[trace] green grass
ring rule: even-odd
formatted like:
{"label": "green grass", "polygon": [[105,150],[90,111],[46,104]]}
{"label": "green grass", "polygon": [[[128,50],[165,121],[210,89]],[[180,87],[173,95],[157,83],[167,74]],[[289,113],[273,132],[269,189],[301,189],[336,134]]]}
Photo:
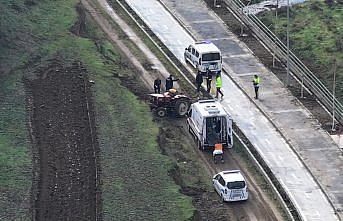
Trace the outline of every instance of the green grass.
{"label": "green grass", "polygon": [[[30,140],[29,142],[26,126],[27,118],[25,114],[25,99],[23,85],[17,78],[21,76],[15,72],[7,78],[1,77],[0,86],[0,156],[0,188],[1,192],[0,205],[0,218],[12,217],[18,220],[29,220],[30,191],[32,183],[32,164],[31,160],[32,156],[30,150]],[[20,208],[16,206],[20,204]]]}
{"label": "green grass", "polygon": [[[337,70],[336,72],[337,76],[337,89],[336,94],[343,103],[343,28],[343,12],[342,14],[343,4],[337,1],[330,6],[322,0],[316,0],[314,1],[308,1],[303,4],[296,5],[291,9],[290,32],[291,49],[314,73],[327,87],[331,92],[332,88],[334,63],[336,62]],[[286,38],[286,31],[287,23],[285,10],[281,11],[277,24],[278,28],[276,32],[279,37],[285,42]],[[274,12],[269,12],[260,17],[273,31],[275,21]]]}
{"label": "green grass", "polygon": [[157,145],[156,139],[158,132],[158,128],[152,121],[151,113],[146,105],[139,100],[125,88],[121,86],[119,81],[112,77],[98,75],[94,75],[96,84],[94,88],[96,104],[98,128],[100,146],[101,150],[102,176],[102,191],[104,220],[186,220],[192,217],[194,208],[191,205],[191,199],[179,193],[179,186],[175,185],[168,173],[172,166],[172,162],[165,156],[161,155]]}
{"label": "green grass", "polygon": [[193,216],[194,210],[191,199],[180,193],[180,186],[176,185],[168,173],[175,165],[172,160],[166,156],[162,155],[157,143],[158,127],[152,120],[151,112],[146,104],[135,97],[127,88],[123,87],[127,82],[122,82],[114,76],[119,75],[132,81],[137,80],[133,70],[126,65],[121,65],[128,60],[121,56],[117,48],[108,42],[102,33],[88,21],[90,25],[86,31],[100,43],[99,50],[108,59],[107,64],[100,68],[108,71],[99,72],[93,67],[88,67],[92,72],[91,78],[96,82],[93,88],[97,117],[97,123],[101,153],[102,177],[102,192],[104,220],[188,220]]}
{"label": "green grass", "polygon": [[[48,67],[52,59],[56,59],[65,66],[77,61],[81,61],[96,82],[94,86],[95,100],[98,115],[99,139],[101,150],[103,209],[105,220],[145,219],[150,220],[188,220],[193,214],[194,209],[190,199],[179,192],[179,188],[168,175],[168,171],[173,167],[173,163],[165,156],[160,153],[156,141],[158,130],[157,126],[153,123],[148,107],[127,90],[115,76],[119,74],[127,76],[133,76],[133,70],[127,68],[123,69],[121,65],[127,66],[127,59],[122,57],[116,48],[111,45],[100,31],[87,19],[86,35],[92,38],[83,38],[72,34],[70,30],[78,19],[76,10],[77,0],[65,1],[34,0],[32,5],[26,4],[24,0],[10,0],[0,3],[0,36],[0,59],[1,65],[0,98],[0,186],[2,194],[0,201],[0,218],[6,220],[31,220],[30,210],[29,212],[32,181],[32,157],[27,126],[28,118],[25,105],[25,92],[22,79],[29,78],[36,78],[39,71]],[[97,41],[95,45],[93,38]]]}

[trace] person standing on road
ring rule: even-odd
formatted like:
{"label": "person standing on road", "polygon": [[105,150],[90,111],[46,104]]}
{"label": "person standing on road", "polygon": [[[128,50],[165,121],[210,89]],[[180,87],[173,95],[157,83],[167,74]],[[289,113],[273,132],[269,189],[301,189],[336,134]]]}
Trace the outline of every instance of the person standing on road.
{"label": "person standing on road", "polygon": [[221,94],[221,98],[224,96],[221,90],[222,84],[222,80],[220,74],[217,74],[216,77],[216,98],[218,98],[218,94],[220,93]]}
{"label": "person standing on road", "polygon": [[258,99],[258,93],[260,82],[260,77],[258,75],[254,75],[254,78],[252,82],[253,82],[255,93],[255,99]]}
{"label": "person standing on road", "polygon": [[199,70],[196,76],[196,81],[197,91],[199,94],[201,86],[203,82],[203,79],[202,74]]}
{"label": "person standing on road", "polygon": [[207,92],[210,93],[211,87],[212,77],[212,73],[208,68],[206,74],[207,88]]}
{"label": "person standing on road", "polygon": [[154,84],[154,92],[156,93],[160,93],[161,83],[161,81],[159,77],[155,79]]}
{"label": "person standing on road", "polygon": [[180,79],[173,79],[173,77],[170,73],[170,75],[167,79],[166,77],[165,88],[166,86],[166,91],[170,91],[168,90],[173,88],[173,83],[174,81],[178,81]]}

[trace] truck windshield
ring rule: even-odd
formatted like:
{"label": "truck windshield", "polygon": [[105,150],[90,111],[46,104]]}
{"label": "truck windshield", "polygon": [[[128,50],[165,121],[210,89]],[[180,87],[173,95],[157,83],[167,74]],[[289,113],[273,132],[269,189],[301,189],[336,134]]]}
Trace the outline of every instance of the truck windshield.
{"label": "truck windshield", "polygon": [[202,61],[213,61],[220,60],[220,54],[218,53],[206,53],[208,54],[203,54],[202,57]]}
{"label": "truck windshield", "polygon": [[245,187],[245,182],[243,181],[238,181],[234,182],[228,182],[227,187],[230,189],[241,189]]}

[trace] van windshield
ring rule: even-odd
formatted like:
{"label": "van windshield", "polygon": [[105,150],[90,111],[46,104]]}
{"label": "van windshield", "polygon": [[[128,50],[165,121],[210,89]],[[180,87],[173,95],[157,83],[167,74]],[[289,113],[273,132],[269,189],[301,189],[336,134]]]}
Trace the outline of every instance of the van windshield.
{"label": "van windshield", "polygon": [[245,182],[243,181],[238,181],[234,182],[228,182],[227,187],[230,189],[241,189],[245,187]]}
{"label": "van windshield", "polygon": [[202,57],[202,61],[213,61],[220,60],[220,54],[218,53],[206,53],[208,54],[203,54]]}

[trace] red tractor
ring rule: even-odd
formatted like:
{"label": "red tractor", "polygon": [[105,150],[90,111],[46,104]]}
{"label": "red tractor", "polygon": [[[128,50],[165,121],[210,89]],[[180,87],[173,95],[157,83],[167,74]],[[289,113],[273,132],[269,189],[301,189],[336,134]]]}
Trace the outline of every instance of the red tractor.
{"label": "red tractor", "polygon": [[150,94],[150,106],[151,110],[155,112],[157,116],[161,117],[165,117],[168,113],[171,114],[178,116],[185,116],[187,113],[190,107],[191,102],[190,98],[183,94],[178,94],[175,92],[166,92],[162,94]]}

